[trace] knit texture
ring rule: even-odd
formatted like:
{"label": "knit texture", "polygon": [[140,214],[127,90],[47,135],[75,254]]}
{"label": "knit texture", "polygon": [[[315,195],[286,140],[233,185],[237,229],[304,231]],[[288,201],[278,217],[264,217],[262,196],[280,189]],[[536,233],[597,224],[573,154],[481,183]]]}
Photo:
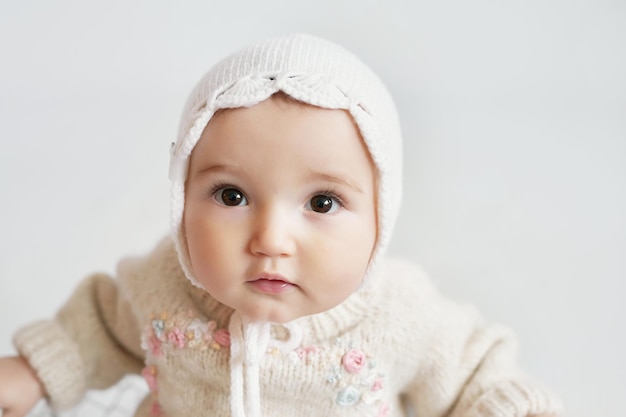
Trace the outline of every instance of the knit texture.
{"label": "knit texture", "polygon": [[347,110],[355,121],[377,169],[378,189],[378,240],[369,270],[374,269],[377,260],[388,244],[399,209],[402,189],[402,165],[401,134],[395,106],[386,88],[377,76],[354,55],[342,47],[326,40],[308,35],[297,34],[264,41],[247,47],[216,64],[199,82],[191,92],[182,115],[177,140],[171,150],[170,174],[171,186],[171,220],[172,234],[178,250],[183,270],[194,285],[200,286],[193,274],[182,228],[182,222],[185,199],[185,186],[190,154],[215,112],[220,109],[252,106],[281,91],[298,100],[318,107]]}
{"label": "knit texture", "polygon": [[20,354],[27,360],[45,386],[51,400],[51,405],[55,408],[67,408],[82,398],[86,391],[82,361],[74,343],[56,322],[40,321],[23,328],[14,335],[14,344],[19,347]]}
{"label": "knit texture", "polygon": [[[405,416],[401,398],[405,398],[420,417],[521,417],[534,413],[559,413],[559,403],[518,368],[515,361],[516,344],[512,333],[501,326],[485,326],[474,309],[454,303],[440,296],[419,268],[404,262],[383,258],[372,278],[345,302],[326,312],[301,318],[286,325],[256,324],[250,327],[229,308],[189,283],[180,265],[173,242],[168,237],[147,257],[129,258],[120,263],[117,280],[100,275],[90,277],[78,289],[53,322],[37,323],[19,332],[15,339],[19,351],[28,358],[43,382],[53,404],[58,408],[72,406],[88,388],[109,386],[128,373],[142,373],[152,391],[137,411],[137,416],[231,415],[231,390],[245,390],[241,382],[231,379],[232,361],[242,377],[258,381],[260,397],[241,396],[264,416],[316,417],[323,416]],[[247,340],[256,340],[261,349],[253,349],[256,356],[242,353],[239,332],[248,332]],[[270,326],[270,340],[265,340],[261,326]]]}

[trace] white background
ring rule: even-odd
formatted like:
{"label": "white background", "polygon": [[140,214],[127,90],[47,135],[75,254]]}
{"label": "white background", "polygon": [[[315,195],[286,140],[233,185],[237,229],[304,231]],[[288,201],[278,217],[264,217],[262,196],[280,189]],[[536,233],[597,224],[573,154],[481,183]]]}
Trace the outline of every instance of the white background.
{"label": "white background", "polygon": [[12,354],[11,333],[28,321],[52,315],[83,276],[97,270],[112,272],[119,257],[146,252],[168,229],[168,152],[187,93],[213,62],[236,49],[261,38],[293,32],[307,32],[330,38],[353,50],[386,81],[399,106],[405,138],[405,200],[391,252],[417,260],[449,296],[478,305],[488,319],[512,326],[520,336],[522,364],[565,399],[569,416],[623,415],[623,396],[626,392],[626,310],[623,303],[626,273],[626,2],[617,0],[421,1],[177,1],[1,1],[0,9],[0,354]]}

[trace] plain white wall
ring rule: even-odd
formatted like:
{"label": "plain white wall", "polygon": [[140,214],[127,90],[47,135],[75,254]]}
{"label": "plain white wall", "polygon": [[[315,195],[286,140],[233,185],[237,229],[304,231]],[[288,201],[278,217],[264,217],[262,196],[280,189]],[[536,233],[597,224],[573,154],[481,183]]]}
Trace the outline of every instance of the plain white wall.
{"label": "plain white wall", "polygon": [[570,416],[620,415],[626,386],[626,312],[622,299],[626,289],[626,2],[605,0],[433,1],[292,1],[196,2],[132,1],[8,1],[0,2],[0,354],[12,353],[11,334],[25,322],[52,315],[83,276],[95,270],[113,272],[118,258],[147,251],[168,230],[168,151],[187,92],[214,61],[256,39],[297,31],[323,35],[352,49],[385,80],[397,101],[405,133],[405,200],[391,252],[417,260],[450,297],[476,304],[489,320],[509,324],[519,333],[523,366],[564,397]]}

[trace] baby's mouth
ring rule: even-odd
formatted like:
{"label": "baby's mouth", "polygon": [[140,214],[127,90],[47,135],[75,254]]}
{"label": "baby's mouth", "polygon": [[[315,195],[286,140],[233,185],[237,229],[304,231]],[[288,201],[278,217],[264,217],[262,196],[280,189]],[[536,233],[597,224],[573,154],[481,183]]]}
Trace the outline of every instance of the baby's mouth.
{"label": "baby's mouth", "polygon": [[283,277],[277,274],[268,274],[262,273],[255,276],[249,281],[246,283],[259,292],[265,294],[275,295],[284,293],[297,287],[298,286],[290,282]]}

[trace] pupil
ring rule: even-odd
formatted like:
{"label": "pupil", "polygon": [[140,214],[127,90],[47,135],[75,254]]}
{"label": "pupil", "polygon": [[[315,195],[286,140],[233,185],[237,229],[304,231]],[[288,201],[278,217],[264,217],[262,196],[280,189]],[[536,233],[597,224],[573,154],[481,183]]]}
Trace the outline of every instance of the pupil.
{"label": "pupil", "polygon": [[331,209],[332,205],[332,199],[328,197],[323,195],[319,195],[312,198],[311,202],[311,206],[314,211],[321,213],[326,213]]}
{"label": "pupil", "polygon": [[242,195],[238,190],[234,189],[225,189],[222,193],[222,199],[226,205],[231,206],[235,206],[240,204],[242,200]]}

